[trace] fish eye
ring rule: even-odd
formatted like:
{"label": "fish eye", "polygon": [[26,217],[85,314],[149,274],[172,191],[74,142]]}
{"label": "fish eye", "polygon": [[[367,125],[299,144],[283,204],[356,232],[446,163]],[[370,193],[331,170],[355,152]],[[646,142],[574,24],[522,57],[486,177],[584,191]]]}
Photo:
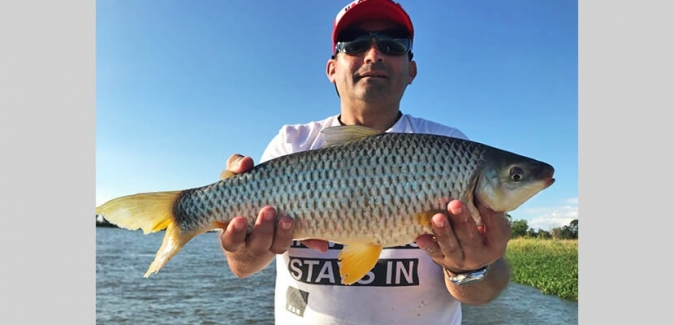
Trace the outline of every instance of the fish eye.
{"label": "fish eye", "polygon": [[524,171],[521,167],[517,166],[514,166],[510,168],[510,179],[513,181],[517,182],[521,181],[524,177]]}

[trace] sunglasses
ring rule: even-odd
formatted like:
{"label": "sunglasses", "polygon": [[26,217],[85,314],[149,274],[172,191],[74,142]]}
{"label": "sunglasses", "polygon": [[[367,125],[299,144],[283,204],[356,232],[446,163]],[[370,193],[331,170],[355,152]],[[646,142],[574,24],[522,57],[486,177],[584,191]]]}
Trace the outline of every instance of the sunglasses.
{"label": "sunglasses", "polygon": [[412,50],[412,40],[408,38],[400,38],[394,37],[385,32],[363,32],[358,36],[351,40],[337,42],[336,47],[336,52],[340,52],[348,54],[357,54],[367,51],[371,46],[371,39],[374,38],[376,46],[379,51],[388,55],[401,55],[406,54]]}

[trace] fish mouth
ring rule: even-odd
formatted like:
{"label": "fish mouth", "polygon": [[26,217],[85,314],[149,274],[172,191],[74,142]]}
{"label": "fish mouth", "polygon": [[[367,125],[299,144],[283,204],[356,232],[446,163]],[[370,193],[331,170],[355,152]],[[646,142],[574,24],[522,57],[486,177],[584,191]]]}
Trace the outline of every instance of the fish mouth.
{"label": "fish mouth", "polygon": [[543,181],[544,189],[548,188],[550,186],[555,183],[556,179],[554,177],[555,170],[554,167],[546,163],[540,162],[534,166],[533,171],[534,174],[537,175],[537,178]]}

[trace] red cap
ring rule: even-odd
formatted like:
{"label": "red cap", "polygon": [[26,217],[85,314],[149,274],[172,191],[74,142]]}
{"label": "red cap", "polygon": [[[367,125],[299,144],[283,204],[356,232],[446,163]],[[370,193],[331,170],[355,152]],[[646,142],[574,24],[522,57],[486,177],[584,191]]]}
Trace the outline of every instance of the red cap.
{"label": "red cap", "polygon": [[333,52],[337,42],[336,37],[347,27],[355,23],[368,20],[387,20],[397,24],[407,29],[412,39],[414,35],[414,30],[413,25],[409,16],[399,3],[389,0],[355,0],[339,11],[334,21],[332,34]]}

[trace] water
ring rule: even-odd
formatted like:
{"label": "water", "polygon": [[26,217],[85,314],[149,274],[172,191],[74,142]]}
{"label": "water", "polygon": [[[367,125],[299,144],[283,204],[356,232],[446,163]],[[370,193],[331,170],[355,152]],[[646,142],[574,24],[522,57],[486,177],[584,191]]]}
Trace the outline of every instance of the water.
{"label": "water", "polygon": [[[202,324],[273,324],[273,294],[275,271],[273,265],[255,275],[243,280],[234,277],[229,270],[219,247],[217,233],[206,233],[193,239],[158,273],[147,278],[143,277],[161,243],[164,232],[144,235],[139,231],[134,232],[122,229],[98,227],[97,231],[96,282],[96,313],[97,324]],[[512,283],[496,300],[484,307],[464,306],[464,325],[491,324],[507,325],[542,324],[578,324],[578,303],[542,294],[536,289]]]}

